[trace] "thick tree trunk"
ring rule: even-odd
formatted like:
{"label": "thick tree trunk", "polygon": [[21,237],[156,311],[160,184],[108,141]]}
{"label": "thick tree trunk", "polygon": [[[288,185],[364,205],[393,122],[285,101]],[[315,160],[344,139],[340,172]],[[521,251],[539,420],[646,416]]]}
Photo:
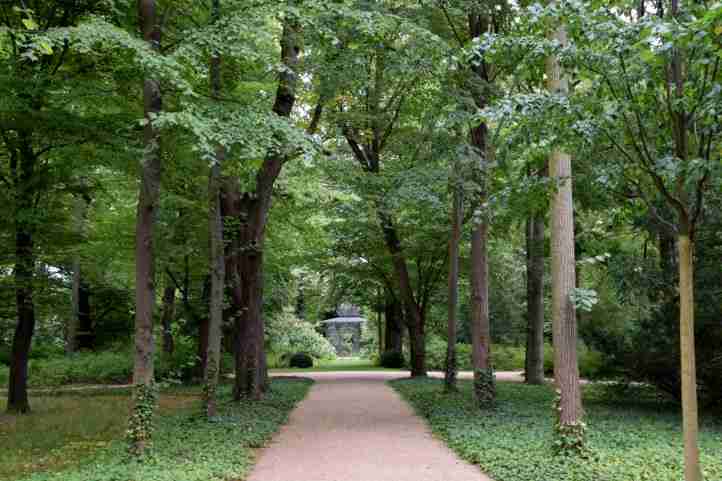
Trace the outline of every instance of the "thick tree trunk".
{"label": "thick tree trunk", "polygon": [[8,388],[7,409],[8,413],[26,413],[30,411],[27,388],[29,358],[35,326],[34,293],[35,268],[36,256],[34,242],[35,229],[32,220],[35,197],[32,184],[34,178],[37,159],[33,152],[29,134],[21,131],[19,149],[9,152],[13,159],[13,168],[20,171],[14,172],[16,181],[15,232],[15,259],[14,274],[17,317],[17,324],[13,338]]}
{"label": "thick tree trunk", "polygon": [[385,307],[385,319],[384,352],[402,352],[403,344],[403,308],[401,304],[394,294],[387,289]]}
{"label": "thick tree trunk", "polygon": [[527,337],[525,367],[525,378],[527,384],[544,384],[544,291],[543,286],[544,264],[544,218],[540,215],[536,214],[530,216],[527,222],[526,230],[527,264],[526,268],[527,278]]}
{"label": "thick tree trunk", "polygon": [[260,399],[266,387],[266,369],[264,355],[264,326],[262,309],[263,283],[263,257],[262,252],[244,253],[241,257],[240,267],[241,277],[241,301],[244,308],[239,317],[238,334],[236,338],[236,375],[234,395],[237,400],[245,396],[255,399]]}
{"label": "thick tree trunk", "polygon": [[[575,308],[570,298],[575,286],[574,219],[572,193],[572,178],[571,155],[556,148],[550,156],[550,175],[557,187],[552,199],[552,225],[551,229],[552,255],[551,263],[552,277],[552,309],[555,383],[560,394],[558,413],[558,431],[562,445],[560,449],[572,451],[581,449],[584,445],[581,396],[577,355],[577,325]],[[563,74],[559,60],[556,56],[549,56],[546,63],[546,70],[548,81],[548,89],[551,94],[564,96],[568,95],[568,83]],[[567,33],[562,24],[549,36],[563,46],[567,46]]]}
{"label": "thick tree trunk", "polygon": [[445,370],[445,390],[450,391],[456,391],[457,365],[456,352],[457,330],[458,279],[459,275],[459,248],[463,211],[463,187],[460,179],[456,179],[452,188],[451,231],[449,242],[448,303],[447,324],[447,350]]}
{"label": "thick tree trunk", "polygon": [[[133,451],[139,454],[143,452],[150,439],[150,424],[155,403],[153,317],[155,302],[155,253],[153,239],[160,192],[161,168],[160,134],[153,122],[153,116],[161,112],[162,104],[160,85],[156,79],[145,78],[143,93],[145,119],[144,140],[145,151],[141,169],[141,179],[136,222],[136,303],[135,330],[135,356],[133,380],[135,387],[133,413],[131,417],[129,433]],[[155,50],[159,49],[161,36],[156,13],[156,2],[152,0],[140,0],[138,4],[140,21],[144,40]]]}
{"label": "thick tree trunk", "polygon": [[678,236],[679,266],[680,320],[680,336],[682,399],[684,441],[685,481],[702,481],[698,443],[698,407],[696,373],[694,318],[694,245],[689,236],[683,234]]}
{"label": "thick tree trunk", "polygon": [[562,426],[576,426],[581,422],[582,413],[577,354],[577,333],[576,312],[571,300],[571,295],[575,287],[575,264],[571,172],[571,157],[564,152],[554,151],[551,157],[551,175],[558,185],[552,204],[552,308],[555,381],[560,392],[560,422]]}
{"label": "thick tree trunk", "polygon": [[16,221],[16,260],[14,271],[17,317],[17,324],[13,339],[8,390],[7,411],[11,413],[26,413],[30,411],[27,388],[29,355],[35,326],[35,314],[33,301],[34,287],[35,254],[34,250],[33,227],[25,220],[32,206],[28,182],[32,178],[34,167],[34,158],[23,158],[22,174],[23,178],[19,191]]}
{"label": "thick tree trunk", "polygon": [[[215,158],[209,174],[209,209],[208,214],[209,226],[210,252],[209,261],[211,286],[209,304],[209,315],[208,342],[205,367],[204,371],[205,409],[206,416],[210,418],[217,415],[217,398],[216,394],[218,382],[220,366],[224,292],[225,288],[225,270],[223,225],[221,201],[222,167],[225,156],[225,149],[221,146],[217,146]],[[220,100],[221,88],[221,58],[217,53],[211,57],[210,74],[211,93],[216,100]],[[212,0],[212,23],[217,22],[220,18],[220,0]]]}
{"label": "thick tree trunk", "polygon": [[[246,396],[256,399],[261,398],[267,387],[268,379],[264,341],[263,296],[263,253],[267,220],[270,209],[273,186],[290,152],[273,152],[268,154],[256,176],[255,192],[244,194],[240,200],[238,269],[239,275],[241,312],[236,314],[236,374],[233,398],[237,399]],[[281,59],[286,69],[280,73],[273,112],[280,117],[289,119],[296,100],[297,70],[301,48],[298,27],[290,18],[284,21],[281,42]]]}
{"label": "thick tree trunk", "polygon": [[176,288],[172,281],[173,280],[168,280],[164,289],[162,302],[163,304],[161,319],[162,329],[162,350],[164,354],[169,355],[173,354],[175,348],[172,328],[172,324],[175,318],[175,304]]}

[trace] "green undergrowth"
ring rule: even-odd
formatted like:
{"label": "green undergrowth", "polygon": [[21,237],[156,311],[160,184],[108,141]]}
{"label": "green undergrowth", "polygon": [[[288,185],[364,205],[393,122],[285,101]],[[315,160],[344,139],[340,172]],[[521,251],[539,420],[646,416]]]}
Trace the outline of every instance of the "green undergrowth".
{"label": "green undergrowth", "polygon": [[[95,441],[104,436],[89,436],[85,443],[98,447],[93,452],[87,451],[85,456],[77,458],[72,466],[40,466],[29,475],[1,478],[28,481],[223,481],[243,478],[252,466],[255,448],[263,447],[286,420],[291,410],[306,394],[312,381],[303,379],[272,380],[271,389],[262,401],[244,401],[237,403],[231,402],[230,385],[219,388],[219,415],[210,422],[200,417],[199,393],[194,392],[191,402],[170,413],[162,409],[165,395],[161,395],[161,415],[156,417],[152,447],[140,459],[130,457],[123,433],[128,410],[128,397],[109,403],[107,397],[83,396],[78,398],[89,409],[100,408],[101,404],[93,405],[102,398],[108,407],[99,418],[106,421],[112,441]],[[63,449],[74,439],[68,432],[58,435],[64,445],[54,450]],[[41,436],[41,424],[35,422],[36,436]],[[17,431],[17,437],[28,437],[30,433]],[[7,440],[10,446],[18,441],[9,436]],[[51,454],[38,452],[34,456]],[[34,413],[24,419],[32,419]],[[75,397],[63,396],[67,400]]]}
{"label": "green undergrowth", "polygon": [[[392,381],[391,385],[428,421],[433,431],[463,458],[477,465],[496,481],[679,481],[683,478],[681,420],[678,406],[659,399],[651,389],[643,387],[630,387],[624,392],[611,386],[593,385],[584,387],[584,398],[590,455],[589,460],[553,455],[553,389],[549,386],[531,386],[509,383],[497,383],[497,407],[488,411],[481,411],[473,401],[471,382],[459,381],[459,393],[444,394],[441,381],[430,379]],[[701,458],[705,481],[722,481],[722,425],[711,418],[704,418],[700,438]]]}
{"label": "green undergrowth", "polygon": [[351,358],[340,358],[333,360],[316,360],[313,367],[309,368],[289,368],[285,367],[279,368],[273,368],[273,370],[285,372],[304,372],[327,371],[371,371],[396,370],[394,369],[387,369],[379,366],[369,359]]}

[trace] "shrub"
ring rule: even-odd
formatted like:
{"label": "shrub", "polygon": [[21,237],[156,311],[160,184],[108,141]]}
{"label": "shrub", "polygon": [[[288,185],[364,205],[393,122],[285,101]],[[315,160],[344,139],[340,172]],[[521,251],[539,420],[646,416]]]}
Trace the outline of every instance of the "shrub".
{"label": "shrub", "polygon": [[[520,370],[524,368],[525,351],[525,347],[515,346],[492,345],[492,362],[494,370],[505,371],[509,371]],[[447,341],[438,336],[432,336],[427,337],[426,352],[426,358],[427,368],[431,370],[444,370],[446,362]],[[472,370],[472,348],[470,344],[462,343],[457,343],[456,350],[457,366],[458,370]]]}
{"label": "shrub", "polygon": [[387,368],[391,368],[396,369],[403,368],[405,364],[405,360],[402,352],[398,351],[385,351],[380,358],[379,362],[381,367]]}
{"label": "shrub", "polygon": [[299,352],[290,357],[289,366],[295,368],[309,368],[313,367],[313,358],[306,353]]}
{"label": "shrub", "polygon": [[[427,337],[426,348],[426,365],[428,370],[445,370],[446,361],[447,341],[438,336],[431,335]],[[457,370],[471,370],[471,345],[462,343],[456,344]]]}
{"label": "shrub", "polygon": [[317,359],[326,359],[330,360],[336,358],[336,352],[332,344],[324,337],[315,330],[312,324],[297,318],[287,312],[269,320],[266,337],[272,357],[278,360],[279,364],[284,365],[286,360],[290,358],[294,353],[303,352]]}

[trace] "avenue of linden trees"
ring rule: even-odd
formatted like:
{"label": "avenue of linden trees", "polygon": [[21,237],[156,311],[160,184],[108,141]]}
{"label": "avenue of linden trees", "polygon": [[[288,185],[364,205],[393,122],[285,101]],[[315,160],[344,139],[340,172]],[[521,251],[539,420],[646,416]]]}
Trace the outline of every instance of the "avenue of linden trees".
{"label": "avenue of linden trees", "polygon": [[708,0],[0,0],[0,481],[722,481],[722,2]]}

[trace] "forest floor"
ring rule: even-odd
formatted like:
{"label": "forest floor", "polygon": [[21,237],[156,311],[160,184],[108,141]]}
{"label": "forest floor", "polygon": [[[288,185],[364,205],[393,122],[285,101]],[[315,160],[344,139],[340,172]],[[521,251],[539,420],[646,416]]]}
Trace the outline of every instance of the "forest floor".
{"label": "forest floor", "polygon": [[[42,471],[60,471],[77,464],[82,460],[108,445],[112,441],[123,437],[129,409],[129,390],[110,386],[74,386],[59,390],[40,391],[42,395],[31,395],[31,415],[13,416],[5,414],[5,400],[0,401],[0,443],[3,447],[3,454],[0,460],[0,480],[11,480]],[[192,388],[176,388],[171,391],[162,393],[159,400],[158,416],[166,416],[181,413],[190,409],[197,403],[200,391]]]}
{"label": "forest floor", "polygon": [[[497,404],[493,409],[482,411],[474,401],[471,381],[460,380],[458,393],[444,394],[442,381],[436,379],[392,380],[392,385],[430,425],[433,432],[462,458],[476,465],[497,481],[678,481],[683,478],[683,446],[679,405],[661,396],[652,386],[605,383],[588,383],[582,388],[589,449],[585,457],[555,455],[553,449],[553,433],[554,417],[552,407],[555,394],[553,385],[533,386],[516,383],[497,383]],[[713,413],[702,413],[700,442],[701,462],[705,481],[722,480],[722,420]]]}
{"label": "forest floor", "polygon": [[390,379],[398,378],[400,372],[321,372],[304,374],[316,381],[307,397],[292,413],[289,421],[266,449],[261,451],[257,464],[247,481],[490,481],[477,468],[461,460],[441,442],[433,437],[425,424],[386,382]]}
{"label": "forest floor", "polygon": [[[3,454],[0,458],[0,481],[115,481],[122,479],[165,481],[214,481],[244,478],[253,464],[257,449],[264,446],[287,419],[290,412],[299,401],[304,398],[312,382],[304,379],[273,380],[270,391],[262,401],[231,402],[229,385],[223,385],[219,392],[219,416],[210,423],[201,416],[200,387],[173,387],[162,390],[154,426],[153,442],[147,457],[135,458],[129,455],[124,437],[130,403],[129,391],[75,391],[49,395],[31,395],[32,414],[17,416],[0,414],[0,443],[3,447]],[[0,412],[4,412],[5,402],[0,400]]]}

